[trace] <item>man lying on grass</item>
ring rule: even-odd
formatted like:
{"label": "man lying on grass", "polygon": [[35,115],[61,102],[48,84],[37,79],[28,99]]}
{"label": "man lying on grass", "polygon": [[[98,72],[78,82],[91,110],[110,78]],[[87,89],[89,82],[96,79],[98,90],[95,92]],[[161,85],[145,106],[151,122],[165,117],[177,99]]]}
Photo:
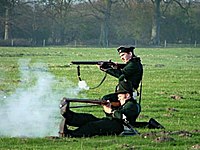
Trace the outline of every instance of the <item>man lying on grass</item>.
{"label": "man lying on grass", "polygon": [[[120,83],[116,92],[118,96],[118,100],[120,101],[120,107],[118,107],[118,109],[113,110],[110,102],[106,105],[102,105],[104,111],[106,115],[106,117],[102,118],[98,118],[91,114],[83,113],[78,113],[74,112],[69,109],[69,102],[60,102],[62,103],[60,104],[65,103],[65,105],[61,107],[61,115],[64,117],[60,125],[59,137],[89,137],[97,135],[118,135],[124,131],[124,119],[126,118],[127,121],[132,125],[134,124],[141,110],[139,104],[132,97],[133,89],[130,83],[122,81]],[[78,128],[74,130],[69,130],[66,126],[73,126]]]}

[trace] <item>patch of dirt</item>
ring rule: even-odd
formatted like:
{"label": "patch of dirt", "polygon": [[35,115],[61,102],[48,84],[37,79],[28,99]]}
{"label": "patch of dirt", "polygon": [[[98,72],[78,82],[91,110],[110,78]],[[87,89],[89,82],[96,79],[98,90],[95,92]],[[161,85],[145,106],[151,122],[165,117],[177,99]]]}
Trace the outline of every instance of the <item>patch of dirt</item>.
{"label": "patch of dirt", "polygon": [[192,133],[191,133],[187,131],[174,131],[169,133],[172,135],[177,135],[181,137],[192,137]]}
{"label": "patch of dirt", "polygon": [[173,112],[177,112],[180,111],[175,108],[167,108],[167,111]]}
{"label": "patch of dirt", "polygon": [[173,117],[175,115],[171,113],[166,113],[168,114],[163,114],[163,116],[168,117]]}
{"label": "patch of dirt", "polygon": [[200,133],[200,130],[196,129],[197,130],[193,130],[192,133]]}
{"label": "patch of dirt", "polygon": [[154,66],[160,68],[166,66],[163,64],[157,64]]}
{"label": "patch of dirt", "polygon": [[156,137],[158,138],[154,139],[154,142],[158,142],[159,143],[164,142],[168,142],[175,141],[175,139],[171,137]]}
{"label": "patch of dirt", "polygon": [[141,114],[137,117],[140,118],[151,118],[147,115],[145,115]]}
{"label": "patch of dirt", "polygon": [[167,94],[167,92],[160,92],[157,94],[163,95]]}
{"label": "patch of dirt", "polygon": [[151,132],[147,133],[141,134],[141,137],[146,138],[153,138],[157,137],[157,133],[155,132]]}
{"label": "patch of dirt", "polygon": [[135,146],[133,146],[129,144],[123,144],[119,146],[120,148],[121,149],[122,149],[135,150]]}
{"label": "patch of dirt", "polygon": [[200,144],[195,144],[197,145],[193,145],[191,148],[191,149],[195,149],[199,150],[200,148]]}
{"label": "patch of dirt", "polygon": [[[167,131],[163,130],[165,131],[156,132],[152,131],[147,133],[144,133],[140,135],[142,138],[153,138],[155,142],[162,142],[175,141],[175,139],[169,136],[172,135],[177,135],[181,137],[192,137],[192,133],[187,131]],[[198,130],[197,132],[199,132]]]}
{"label": "patch of dirt", "polygon": [[177,100],[183,99],[183,97],[179,95],[170,95],[170,98]]}
{"label": "patch of dirt", "polygon": [[163,135],[161,136],[168,135],[177,135],[181,137],[191,137],[192,135],[192,133],[187,131],[160,131],[162,132],[158,132],[157,135]]}

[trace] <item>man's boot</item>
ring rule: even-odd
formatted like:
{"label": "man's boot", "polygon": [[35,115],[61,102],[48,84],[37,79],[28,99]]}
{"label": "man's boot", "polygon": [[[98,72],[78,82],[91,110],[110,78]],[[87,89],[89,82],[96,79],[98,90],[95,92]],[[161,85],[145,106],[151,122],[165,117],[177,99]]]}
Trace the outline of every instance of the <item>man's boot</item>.
{"label": "man's boot", "polygon": [[165,129],[164,126],[163,126],[154,119],[152,117],[149,121],[148,128],[151,129]]}
{"label": "man's boot", "polygon": [[58,135],[59,133],[59,137],[66,137],[67,131],[68,129],[67,128],[66,119],[64,118],[63,117],[60,123],[59,130]]}
{"label": "man's boot", "polygon": [[64,97],[61,101],[60,106],[60,112],[63,117],[60,123],[59,130],[58,134],[59,132],[59,137],[66,137],[68,129],[67,130],[67,125],[66,118],[65,117],[69,110],[69,105],[70,103],[65,100],[65,99]]}

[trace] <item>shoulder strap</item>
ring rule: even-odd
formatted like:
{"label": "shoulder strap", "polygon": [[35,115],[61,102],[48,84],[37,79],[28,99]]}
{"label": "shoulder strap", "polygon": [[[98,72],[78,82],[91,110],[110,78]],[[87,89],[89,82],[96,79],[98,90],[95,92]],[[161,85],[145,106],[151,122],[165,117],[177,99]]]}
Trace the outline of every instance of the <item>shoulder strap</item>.
{"label": "shoulder strap", "polygon": [[139,105],[141,105],[142,93],[142,81],[141,79],[140,86],[139,99]]}

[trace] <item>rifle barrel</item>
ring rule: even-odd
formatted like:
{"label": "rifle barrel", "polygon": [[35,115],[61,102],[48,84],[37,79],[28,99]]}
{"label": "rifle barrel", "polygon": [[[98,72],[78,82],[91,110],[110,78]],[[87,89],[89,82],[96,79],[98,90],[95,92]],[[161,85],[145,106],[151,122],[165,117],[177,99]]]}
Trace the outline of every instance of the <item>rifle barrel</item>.
{"label": "rifle barrel", "polygon": [[89,107],[98,106],[100,105],[94,104],[90,104],[92,105],[87,104],[89,105],[78,105],[68,107],[70,108],[78,108]]}
{"label": "rifle barrel", "polygon": [[115,67],[115,65],[118,67],[116,68],[121,68],[121,69],[125,67],[126,64],[119,63],[115,64],[115,63],[110,60],[108,61],[71,61],[71,64],[78,65],[102,65],[102,63],[105,65],[111,66],[114,65]]}
{"label": "rifle barrel", "polygon": [[110,62],[108,61],[71,61],[71,64],[80,65],[96,65],[101,63],[102,62]]}
{"label": "rifle barrel", "polygon": [[[105,100],[93,99],[84,99],[70,98],[65,98],[64,96],[63,100],[65,100],[67,102],[75,102],[84,103],[88,103],[100,105],[107,105],[109,102]],[[120,106],[120,102],[111,102],[111,105],[116,107],[119,106]]]}
{"label": "rifle barrel", "polygon": [[95,99],[84,99],[70,98],[62,98],[66,100],[65,101],[71,102],[75,102],[86,103],[101,104],[102,101]]}

